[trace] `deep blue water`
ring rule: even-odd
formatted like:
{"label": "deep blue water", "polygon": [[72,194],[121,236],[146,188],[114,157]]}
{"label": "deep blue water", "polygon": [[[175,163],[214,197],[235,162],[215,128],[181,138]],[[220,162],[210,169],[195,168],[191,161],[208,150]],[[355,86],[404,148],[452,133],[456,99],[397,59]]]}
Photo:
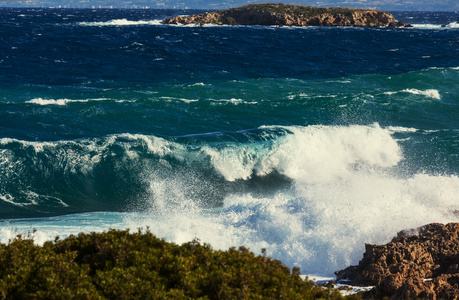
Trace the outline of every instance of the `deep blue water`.
{"label": "deep blue water", "polygon": [[304,272],[327,275],[360,259],[365,243],[387,242],[397,231],[431,222],[457,221],[459,185],[459,14],[443,12],[394,12],[395,18],[413,24],[414,28],[302,28],[247,26],[172,26],[159,24],[164,18],[198,11],[158,10],[9,9],[3,7],[0,11],[0,217],[3,221],[0,236],[3,241],[26,229],[37,228],[36,241],[52,239],[54,235],[117,228],[150,226],[157,235],[176,242],[184,242],[197,237],[219,249],[245,244],[255,252],[263,248],[290,266],[299,265]]}

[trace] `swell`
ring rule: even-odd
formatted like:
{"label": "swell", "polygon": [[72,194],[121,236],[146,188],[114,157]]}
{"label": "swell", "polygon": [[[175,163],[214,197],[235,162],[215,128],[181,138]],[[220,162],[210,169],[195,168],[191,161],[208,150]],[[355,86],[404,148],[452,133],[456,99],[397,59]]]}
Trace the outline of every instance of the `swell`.
{"label": "swell", "polygon": [[[85,139],[69,141],[45,142],[31,142],[8,138],[1,139],[0,161],[1,169],[0,197],[2,210],[1,216],[5,218],[17,217],[51,215],[100,210],[110,211],[125,210],[132,206],[141,206],[139,201],[147,196],[152,185],[151,178],[177,184],[173,188],[177,190],[182,186],[181,194],[193,193],[192,198],[204,207],[211,207],[221,205],[222,193],[231,187],[226,185],[222,191],[217,188],[227,180],[212,169],[208,146],[202,146],[198,138],[189,138],[182,144],[153,136],[124,134],[119,134],[101,138]],[[164,191],[162,197],[167,196],[169,200],[174,196],[172,191]],[[208,188],[200,190],[193,187],[207,182]],[[220,149],[219,142],[214,142],[214,149]],[[245,134],[233,134],[239,138]]]}
{"label": "swell", "polygon": [[[41,240],[53,239],[56,234],[108,229],[112,226],[136,228],[149,226],[157,235],[179,243],[196,238],[221,249],[244,244],[255,251],[265,247],[269,254],[292,266],[298,265],[306,272],[331,275],[335,271],[359,260],[365,243],[385,243],[399,230],[434,222],[457,221],[459,120],[457,83],[459,78],[457,36],[451,20],[439,23],[411,21],[416,24],[449,24],[449,28],[429,30],[414,28],[396,31],[387,28],[359,29],[224,27],[180,27],[139,24],[144,20],[160,19],[157,15],[106,10],[100,15],[91,11],[53,11],[37,9],[32,11],[10,11],[11,19],[2,24],[0,116],[0,217],[4,217],[1,238],[14,237],[17,223],[27,230],[42,221]],[[86,26],[123,19],[135,21],[139,25]],[[58,215],[91,212],[39,219],[14,219],[10,218]]]}
{"label": "swell", "polygon": [[186,84],[140,85],[129,87],[120,85],[116,82],[90,83],[80,86],[64,86],[57,89],[51,86],[29,85],[20,85],[2,90],[0,101],[1,137],[33,141],[51,141],[84,139],[90,137],[98,138],[115,134],[130,133],[151,134],[157,136],[172,137],[216,131],[229,132],[255,128],[268,124],[301,126],[319,124],[344,125],[358,124],[365,125],[377,122],[384,126],[401,126],[429,130],[458,128],[459,124],[457,117],[458,92],[455,84],[459,78],[459,72],[457,68],[433,68],[396,75],[361,75],[330,79],[263,78],[247,80],[204,80],[189,80]]}
{"label": "swell", "polygon": [[[377,124],[372,125],[326,126],[321,125],[301,126],[262,126],[257,129],[234,132],[220,132],[168,138],[139,134],[114,134],[106,137],[52,142],[33,142],[8,138],[0,139],[0,196],[1,218],[33,217],[90,211],[169,210],[192,204],[202,209],[222,207],[225,198],[231,195],[251,195],[257,197],[269,197],[284,192],[290,194],[300,185],[317,185],[344,178],[351,178],[361,170],[391,172],[403,177],[425,172],[431,173],[441,171],[454,175],[459,167],[455,159],[455,146],[459,141],[457,133],[453,131],[433,132],[401,127],[382,128]],[[432,135],[437,139],[437,143],[431,144]]]}
{"label": "swell", "polygon": [[[38,226],[38,240],[52,239],[54,234],[68,234],[91,229],[103,230],[114,226],[136,228],[148,226],[157,235],[180,244],[197,237],[219,249],[245,244],[256,252],[265,247],[270,256],[280,259],[290,267],[300,266],[305,273],[330,275],[339,268],[359,262],[365,243],[387,242],[397,230],[419,226],[431,222],[457,221],[459,179],[456,166],[435,171],[435,165],[451,155],[454,164],[459,134],[453,130],[429,131],[398,126],[384,127],[374,124],[341,126],[263,126],[254,130],[193,135],[167,139],[149,135],[118,134],[103,138],[53,142],[28,142],[11,139],[1,139],[0,159],[2,184],[0,188],[1,211],[14,210],[8,217],[53,215],[102,209],[101,213],[71,215],[58,218],[14,220],[0,228],[6,236],[11,236],[16,228]],[[112,213],[117,205],[123,213]],[[437,144],[428,149],[434,139]]]}
{"label": "swell", "polygon": [[[101,81],[114,81],[120,84],[182,83],[194,78],[199,80],[224,79],[283,78],[334,78],[363,74],[399,74],[431,67],[456,67],[457,47],[456,32],[451,21],[447,30],[393,29],[387,28],[367,29],[317,28],[294,30],[286,28],[232,27],[182,27],[149,25],[167,12],[156,11],[156,15],[140,15],[134,19],[132,12],[114,12],[99,11],[102,15],[89,11],[67,11],[70,16],[60,15],[55,11],[49,14],[31,15],[15,11],[6,18],[14,19],[15,27],[7,23],[0,28],[4,33],[1,38],[2,43],[9,46],[0,49],[0,54],[4,59],[0,65],[3,86],[27,83],[59,86]],[[418,47],[425,44],[436,46],[432,47]],[[396,53],[390,49],[400,49]],[[407,38],[411,43],[404,43]]]}
{"label": "swell", "polygon": [[137,134],[119,134],[101,138],[51,142],[30,142],[7,138],[0,139],[0,160],[2,181],[0,185],[0,204],[3,218],[64,214],[88,211],[152,210],[181,206],[191,202],[202,208],[222,207],[224,197],[233,194],[251,194],[263,197],[291,189],[294,183],[327,181],[333,178],[346,176],[358,165],[385,168],[395,166],[401,158],[401,150],[388,131],[375,126],[321,126],[295,127],[265,126],[255,130],[189,136],[169,139]]}

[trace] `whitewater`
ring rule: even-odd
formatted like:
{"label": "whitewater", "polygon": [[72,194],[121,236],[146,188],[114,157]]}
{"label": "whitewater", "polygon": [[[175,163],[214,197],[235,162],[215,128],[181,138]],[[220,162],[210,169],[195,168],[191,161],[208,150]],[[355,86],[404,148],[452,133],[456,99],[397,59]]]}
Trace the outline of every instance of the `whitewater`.
{"label": "whitewater", "polygon": [[219,250],[242,245],[259,254],[263,251],[290,267],[299,266],[303,274],[326,276],[360,261],[366,243],[387,243],[400,231],[434,222],[457,222],[459,218],[459,118],[459,53],[458,16],[454,13],[406,12],[395,14],[397,19],[410,20],[414,28],[298,28],[247,26],[181,26],[160,24],[165,17],[194,13],[195,11],[160,10],[9,9],[1,8],[0,89],[0,240],[4,244],[19,234],[31,235],[38,244],[80,232],[103,231],[111,229],[149,230],[159,237],[179,244],[196,239]]}

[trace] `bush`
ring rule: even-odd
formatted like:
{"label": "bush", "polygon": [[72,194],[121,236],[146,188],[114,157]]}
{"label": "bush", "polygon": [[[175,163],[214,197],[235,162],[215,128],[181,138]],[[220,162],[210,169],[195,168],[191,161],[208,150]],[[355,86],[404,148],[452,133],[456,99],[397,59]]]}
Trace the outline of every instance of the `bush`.
{"label": "bush", "polygon": [[[236,8],[229,9],[228,11],[249,10],[257,10],[263,12],[278,14],[290,14],[295,16],[309,18],[321,15],[326,14],[339,15],[337,14],[343,15],[347,17],[352,17],[353,12],[366,11],[363,9],[340,7],[316,7],[296,5],[292,5],[269,3],[262,3],[260,4],[251,4]],[[218,11],[221,13],[226,11]]]}
{"label": "bush", "polygon": [[[316,286],[312,281],[300,279],[297,267],[292,271],[279,261],[265,256],[256,256],[244,247],[238,249],[232,248],[227,251],[215,251],[207,244],[202,245],[197,241],[186,243],[181,246],[159,239],[148,231],[144,233],[114,230],[102,233],[79,234],[62,240],[58,238],[53,242],[47,242],[42,246],[34,245],[33,240],[19,236],[7,245],[0,244],[0,297],[6,299],[177,299],[339,299],[343,298],[337,290]],[[347,298],[358,298],[357,294]]]}

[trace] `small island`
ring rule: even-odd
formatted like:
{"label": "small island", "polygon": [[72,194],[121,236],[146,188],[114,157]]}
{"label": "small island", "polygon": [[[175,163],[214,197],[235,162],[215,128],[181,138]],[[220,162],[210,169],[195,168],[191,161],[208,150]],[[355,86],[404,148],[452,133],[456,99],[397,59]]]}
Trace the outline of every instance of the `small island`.
{"label": "small island", "polygon": [[315,7],[294,5],[276,4],[267,3],[269,4],[252,4],[221,11],[207,12],[206,13],[188,16],[181,16],[165,19],[162,24],[195,24],[202,25],[206,24],[227,25],[246,25],[287,26],[343,26],[366,27],[410,27],[412,26],[402,21],[396,21],[391,13],[372,9],[364,9],[333,7],[325,7],[321,8]]}

